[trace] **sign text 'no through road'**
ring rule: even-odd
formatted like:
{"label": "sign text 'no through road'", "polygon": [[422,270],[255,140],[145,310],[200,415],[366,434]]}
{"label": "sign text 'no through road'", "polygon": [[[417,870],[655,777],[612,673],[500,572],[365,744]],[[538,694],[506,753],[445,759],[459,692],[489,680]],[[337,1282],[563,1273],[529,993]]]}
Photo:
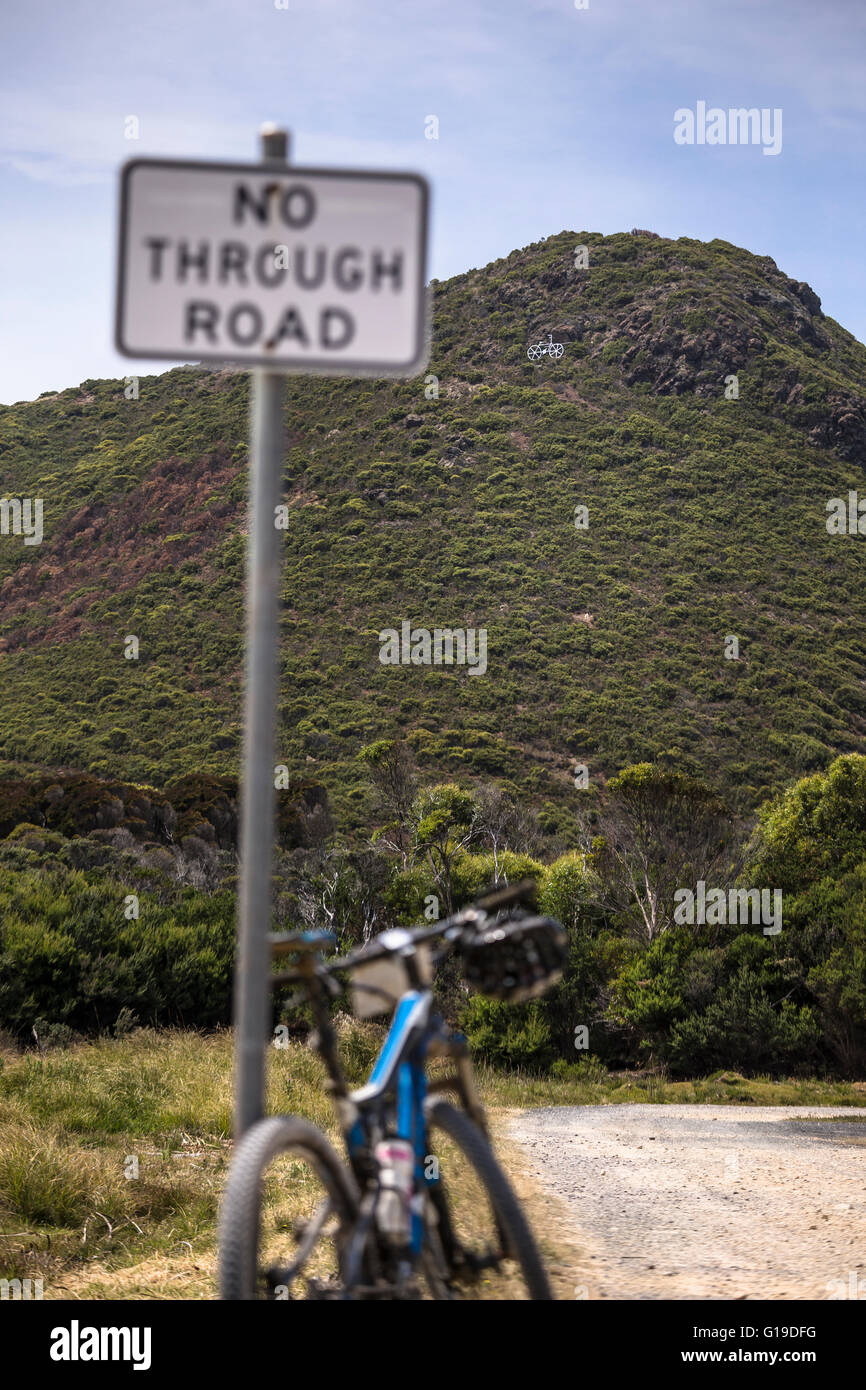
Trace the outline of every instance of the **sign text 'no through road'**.
{"label": "sign text 'no through road'", "polygon": [[292,372],[324,372],[337,375],[413,376],[427,364],[425,283],[428,193],[426,181],[417,175],[134,159],[122,169],[116,339],[119,350],[129,356],[230,362]]}

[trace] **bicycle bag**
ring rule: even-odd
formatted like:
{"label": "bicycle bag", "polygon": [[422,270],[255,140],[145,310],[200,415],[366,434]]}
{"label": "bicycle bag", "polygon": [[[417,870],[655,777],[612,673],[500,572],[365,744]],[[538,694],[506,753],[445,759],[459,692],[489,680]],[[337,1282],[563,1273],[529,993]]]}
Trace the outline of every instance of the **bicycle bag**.
{"label": "bicycle bag", "polygon": [[460,946],[466,982],[475,990],[490,997],[510,1002],[519,1002],[541,995],[561,978],[566,957],[567,937],[562,925],[553,919],[526,914],[502,920],[479,932],[467,933]]}

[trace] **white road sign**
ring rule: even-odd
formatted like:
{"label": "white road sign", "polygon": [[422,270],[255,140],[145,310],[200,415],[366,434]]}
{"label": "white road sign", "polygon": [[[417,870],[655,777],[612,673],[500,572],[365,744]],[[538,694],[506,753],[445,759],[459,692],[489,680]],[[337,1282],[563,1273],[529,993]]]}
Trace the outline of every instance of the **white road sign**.
{"label": "white road sign", "polygon": [[343,375],[410,376],[422,371],[428,359],[425,286],[428,209],[428,185],[420,175],[143,159],[130,161],[122,168],[116,320],[116,347],[127,356],[230,362],[281,371]]}

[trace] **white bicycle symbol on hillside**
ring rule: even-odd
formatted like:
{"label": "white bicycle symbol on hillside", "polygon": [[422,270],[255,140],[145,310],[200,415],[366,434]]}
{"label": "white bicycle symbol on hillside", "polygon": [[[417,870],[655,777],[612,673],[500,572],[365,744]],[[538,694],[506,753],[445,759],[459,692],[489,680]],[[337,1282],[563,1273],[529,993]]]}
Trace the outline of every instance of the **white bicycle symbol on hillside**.
{"label": "white bicycle symbol on hillside", "polygon": [[546,354],[553,358],[558,358],[562,356],[564,352],[564,345],[561,343],[554,343],[552,337],[552,333],[548,335],[548,341],[532,345],[527,349],[527,355],[531,360],[535,360]]}

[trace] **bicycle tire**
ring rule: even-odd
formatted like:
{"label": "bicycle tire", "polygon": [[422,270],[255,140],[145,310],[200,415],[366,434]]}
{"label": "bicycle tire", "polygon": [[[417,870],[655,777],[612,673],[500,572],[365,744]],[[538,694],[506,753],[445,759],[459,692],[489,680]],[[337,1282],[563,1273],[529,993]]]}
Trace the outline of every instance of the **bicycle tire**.
{"label": "bicycle tire", "polygon": [[258,1255],[262,1185],[266,1168],[277,1156],[294,1152],[313,1168],[332,1200],[341,1226],[348,1229],[358,1216],[360,1197],[354,1176],[322,1132],[306,1120],[293,1116],[272,1116],[257,1122],[245,1133],[235,1149],[220,1211],[219,1230],[219,1298],[232,1301],[254,1301],[258,1295]]}
{"label": "bicycle tire", "polygon": [[487,1138],[466,1112],[435,1096],[426,1105],[427,1120],[431,1128],[440,1128],[460,1150],[475,1172],[486,1193],[492,1211],[506,1235],[509,1243],[509,1254],[520,1266],[530,1299],[534,1301],[552,1301],[554,1297],[531,1229],[509,1181],[499,1164]]}

